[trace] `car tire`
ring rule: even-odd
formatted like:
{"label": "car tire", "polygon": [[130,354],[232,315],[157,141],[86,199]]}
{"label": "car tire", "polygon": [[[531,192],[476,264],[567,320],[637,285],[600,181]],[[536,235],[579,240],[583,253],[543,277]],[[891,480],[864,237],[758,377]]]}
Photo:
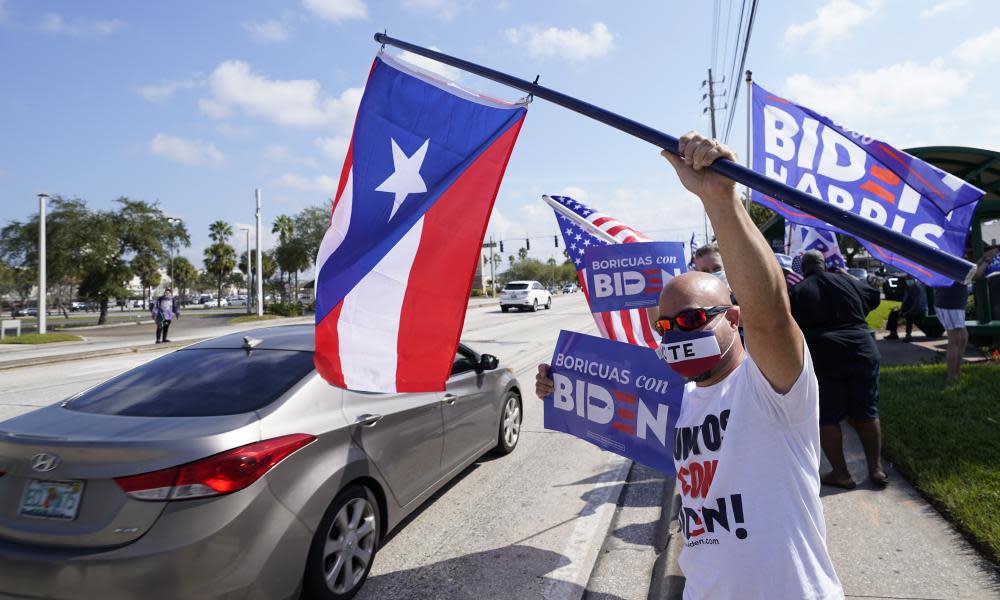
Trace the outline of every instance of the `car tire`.
{"label": "car tire", "polygon": [[[376,555],[380,540],[381,518],[379,505],[372,491],[363,485],[354,484],[347,487],[336,496],[326,511],[317,529],[309,550],[303,584],[303,598],[326,600],[349,600],[360,590],[367,578]],[[349,574],[344,567],[349,564],[351,569]]]}
{"label": "car tire", "polygon": [[510,390],[505,395],[501,407],[500,419],[497,443],[495,453],[499,455],[507,455],[514,450],[518,442],[523,418],[523,409],[520,394],[515,390]]}
{"label": "car tire", "polygon": [[550,310],[552,305],[552,300],[551,296],[550,296],[547,301],[544,308],[547,310]]}
{"label": "car tire", "polygon": [[537,299],[534,299],[531,308],[530,307],[531,312],[536,312],[538,309],[538,303]]}
{"label": "car tire", "polygon": [[507,313],[509,311],[510,307],[508,306],[501,306],[501,310],[503,313]]}

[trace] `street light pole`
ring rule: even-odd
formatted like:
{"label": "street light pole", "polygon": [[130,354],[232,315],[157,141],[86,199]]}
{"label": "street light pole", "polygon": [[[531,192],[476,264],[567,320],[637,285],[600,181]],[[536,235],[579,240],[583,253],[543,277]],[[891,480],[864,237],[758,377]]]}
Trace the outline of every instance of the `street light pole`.
{"label": "street light pole", "polygon": [[259,188],[255,188],[256,208],[256,267],[257,275],[256,279],[257,309],[257,316],[263,316],[263,284],[262,261],[261,238],[261,193]]}
{"label": "street light pole", "polygon": [[42,334],[46,334],[46,221],[45,212],[48,195],[44,193],[38,193],[39,207],[39,238],[38,285],[38,333]]}
{"label": "street light pole", "polygon": [[171,287],[174,288],[176,294],[180,295],[180,290],[178,287],[174,277],[174,269],[175,255],[177,252],[177,239],[175,227],[184,221],[178,217],[168,217],[166,222],[172,227],[170,242],[170,255],[169,274]]}
{"label": "street light pole", "polygon": [[247,314],[249,315],[251,311],[250,306],[251,289],[252,274],[250,248],[250,233],[251,229],[248,227],[241,227],[240,230],[246,232],[246,251],[247,271],[246,275],[247,281],[246,310]]}

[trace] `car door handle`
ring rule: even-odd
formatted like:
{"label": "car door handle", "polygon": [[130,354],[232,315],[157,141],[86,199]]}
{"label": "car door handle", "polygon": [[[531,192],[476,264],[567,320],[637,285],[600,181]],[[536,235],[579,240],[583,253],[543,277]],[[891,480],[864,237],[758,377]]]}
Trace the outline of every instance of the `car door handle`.
{"label": "car door handle", "polygon": [[454,405],[458,397],[457,395],[450,393],[446,393],[442,400],[443,403],[449,405],[449,406]]}
{"label": "car door handle", "polygon": [[360,416],[356,419],[356,423],[366,427],[372,427],[378,423],[382,419],[382,415],[372,414],[365,414]]}

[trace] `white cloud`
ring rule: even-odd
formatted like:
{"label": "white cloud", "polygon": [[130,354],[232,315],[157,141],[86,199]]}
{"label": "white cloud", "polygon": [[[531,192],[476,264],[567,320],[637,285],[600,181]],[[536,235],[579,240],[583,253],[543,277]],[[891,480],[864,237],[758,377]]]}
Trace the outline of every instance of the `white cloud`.
{"label": "white cloud", "polygon": [[792,75],[785,80],[783,91],[792,100],[855,128],[868,119],[942,109],[964,95],[971,75],[946,67],[941,59],[936,59],[925,65],[907,61],[868,71],[859,70],[848,75],[822,80],[803,74]]}
{"label": "white cloud", "polygon": [[295,155],[290,149],[283,145],[279,144],[272,144],[265,149],[264,158],[271,162],[296,164],[311,168],[318,168],[317,160],[311,157]]}
{"label": "white cloud", "polygon": [[150,152],[155,155],[163,157],[175,162],[190,165],[207,165],[212,166],[220,164],[224,161],[224,156],[214,144],[199,140],[189,140],[161,133],[158,133],[152,140],[150,144]]}
{"label": "white cloud", "polygon": [[928,8],[921,11],[920,13],[920,17],[927,18],[950,12],[963,7],[967,4],[967,0],[944,0]]}
{"label": "white cloud", "polygon": [[785,41],[791,44],[809,40],[811,50],[818,51],[823,49],[833,42],[846,37],[862,23],[876,14],[881,6],[881,0],[866,0],[862,2],[857,2],[850,0],[830,0],[825,4],[818,8],[814,19],[800,24],[792,24],[785,30]]}
{"label": "white cloud", "polygon": [[965,41],[954,50],[953,54],[962,61],[969,64],[991,64],[1000,62],[1000,27],[995,27],[991,31]]}
{"label": "white cloud", "polygon": [[216,131],[221,134],[227,137],[250,137],[254,132],[253,128],[235,126],[229,123],[223,122],[216,126]]}
{"label": "white cloud", "polygon": [[[408,51],[404,51],[398,56],[403,60],[429,72],[439,75],[444,78],[451,81],[458,81],[462,76],[462,71],[431,59]],[[430,50],[441,51],[435,46],[430,46]]]}
{"label": "white cloud", "polygon": [[326,157],[335,164],[342,163],[346,155],[350,141],[348,137],[344,136],[337,136],[333,137],[323,137],[315,139],[314,142],[321,150]]}
{"label": "white cloud", "polygon": [[78,19],[71,22],[66,20],[60,15],[53,13],[47,13],[42,16],[39,26],[39,30],[45,33],[77,37],[90,36],[105,36],[113,33],[125,25],[123,21],[117,19],[105,20],[92,20]]}
{"label": "white cloud", "polygon": [[303,191],[316,191],[326,193],[334,193],[337,188],[338,181],[332,177],[325,175],[319,175],[311,178],[291,173],[286,173],[279,178],[278,184],[282,186]]}
{"label": "white cloud", "polygon": [[136,91],[147,100],[153,102],[157,102],[162,101],[168,98],[176,92],[180,90],[190,89],[198,87],[204,84],[202,80],[190,79],[188,80],[167,81],[157,84],[150,84],[139,87]]}
{"label": "white cloud", "polygon": [[530,26],[506,29],[505,36],[510,43],[527,48],[531,55],[537,57],[558,57],[578,61],[603,57],[613,49],[614,36],[602,22],[593,23],[590,33],[582,32],[574,28],[568,29],[559,29],[552,26],[546,29]]}
{"label": "white cloud", "polygon": [[401,6],[406,9],[415,12],[423,14],[431,14],[439,18],[446,20],[451,20],[467,7],[467,3],[459,0],[401,0]]}
{"label": "white cloud", "polygon": [[249,32],[254,41],[261,43],[273,43],[286,41],[288,37],[288,30],[285,24],[273,19],[258,23],[256,22],[248,22],[243,24],[244,29]]}
{"label": "white cloud", "polygon": [[304,127],[325,126],[349,127],[353,120],[363,92],[362,88],[349,88],[338,97],[323,97],[320,84],[315,80],[273,80],[253,72],[246,62],[229,60],[220,64],[209,77],[209,85],[213,97],[200,99],[199,105],[203,113],[214,118],[225,118],[232,114],[233,108],[238,108],[248,115],[266,118],[278,124]]}
{"label": "white cloud", "polygon": [[305,8],[314,14],[324,19],[335,23],[352,19],[365,19],[368,15],[367,8],[362,0],[303,0],[303,4]]}

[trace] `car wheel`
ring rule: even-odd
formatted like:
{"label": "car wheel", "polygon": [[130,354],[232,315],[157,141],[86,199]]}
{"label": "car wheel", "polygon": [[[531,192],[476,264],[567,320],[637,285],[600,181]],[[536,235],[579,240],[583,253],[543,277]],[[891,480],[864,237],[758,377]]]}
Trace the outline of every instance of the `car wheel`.
{"label": "car wheel", "polygon": [[508,306],[501,306],[501,311],[505,313],[507,313],[508,312],[510,307]]}
{"label": "car wheel", "polygon": [[552,305],[552,299],[550,295],[545,305],[545,308],[546,310],[550,310]]}
{"label": "car wheel", "polygon": [[497,454],[506,455],[513,451],[517,444],[522,422],[523,414],[520,395],[512,389],[505,397],[502,406],[498,438],[496,449]]}
{"label": "car wheel", "polygon": [[378,549],[380,520],[379,506],[372,492],[366,487],[359,485],[351,485],[340,492],[328,508],[318,527],[310,548],[303,585],[303,597],[313,599],[336,600],[348,600],[358,592],[366,580]]}
{"label": "car wheel", "polygon": [[534,299],[532,303],[531,310],[531,312],[536,312],[538,309],[538,303],[537,299]]}

